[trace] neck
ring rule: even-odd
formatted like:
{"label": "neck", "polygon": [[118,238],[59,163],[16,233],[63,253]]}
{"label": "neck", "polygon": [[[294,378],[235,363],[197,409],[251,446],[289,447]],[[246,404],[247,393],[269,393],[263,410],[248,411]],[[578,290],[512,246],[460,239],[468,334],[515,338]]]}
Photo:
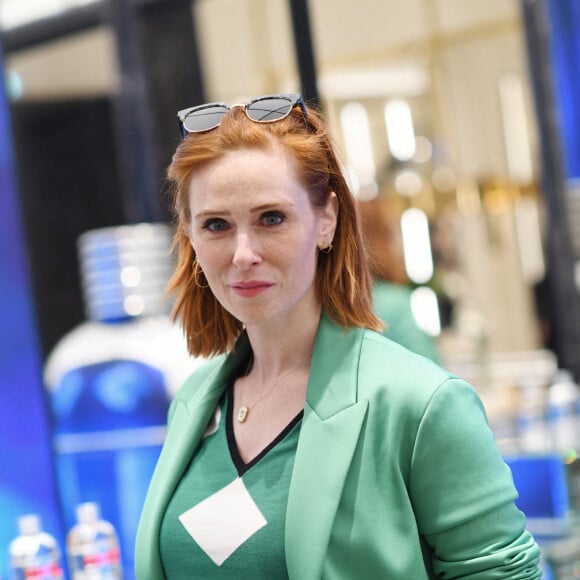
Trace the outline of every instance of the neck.
{"label": "neck", "polygon": [[247,330],[253,353],[253,361],[250,372],[258,384],[269,384],[283,373],[291,369],[297,369],[309,366],[313,351],[320,318],[320,315],[299,319],[297,323],[274,329],[254,328],[248,326]]}

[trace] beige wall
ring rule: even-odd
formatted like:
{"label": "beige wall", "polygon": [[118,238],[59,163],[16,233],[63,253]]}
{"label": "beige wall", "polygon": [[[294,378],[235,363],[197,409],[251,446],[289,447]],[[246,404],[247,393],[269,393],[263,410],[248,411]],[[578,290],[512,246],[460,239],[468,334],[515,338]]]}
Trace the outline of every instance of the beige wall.
{"label": "beige wall", "polygon": [[115,41],[110,31],[105,28],[101,28],[50,42],[27,50],[9,54],[6,59],[5,69],[17,75],[23,91],[23,98],[30,99],[63,98],[87,95],[104,95],[113,93],[117,85],[118,76],[115,53]]}

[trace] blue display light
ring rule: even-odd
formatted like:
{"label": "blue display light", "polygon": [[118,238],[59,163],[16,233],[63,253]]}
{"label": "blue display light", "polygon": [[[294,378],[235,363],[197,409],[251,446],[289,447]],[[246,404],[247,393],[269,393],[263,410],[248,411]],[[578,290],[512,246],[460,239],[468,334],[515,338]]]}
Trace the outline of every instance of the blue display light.
{"label": "blue display light", "polygon": [[[4,86],[0,81],[0,329],[0,443],[0,565],[0,576],[7,577],[7,550],[9,542],[17,535],[17,517],[34,512],[41,516],[45,529],[62,540],[63,532],[57,504],[49,430],[49,421],[42,380],[42,365],[34,311],[31,286],[16,183],[8,106]],[[3,70],[1,55],[0,51],[0,70]]]}

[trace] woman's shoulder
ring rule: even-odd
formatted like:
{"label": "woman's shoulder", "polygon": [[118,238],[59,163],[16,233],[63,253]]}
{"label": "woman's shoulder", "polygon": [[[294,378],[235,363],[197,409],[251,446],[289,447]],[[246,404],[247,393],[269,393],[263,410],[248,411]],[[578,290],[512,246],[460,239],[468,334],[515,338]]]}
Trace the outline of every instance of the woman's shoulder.
{"label": "woman's shoulder", "polygon": [[369,404],[369,419],[378,433],[383,433],[385,429],[389,429],[389,434],[398,433],[397,438],[402,444],[414,441],[419,427],[426,418],[438,417],[437,421],[451,421],[456,423],[459,416],[464,421],[476,423],[482,427],[486,422],[484,407],[476,390],[472,385],[425,357],[414,353],[380,334],[365,330],[361,346],[358,374],[357,395],[359,399],[366,399]]}
{"label": "woman's shoulder", "polygon": [[368,391],[367,395],[372,395],[374,391],[389,391],[399,398],[410,398],[429,399],[443,385],[450,381],[462,383],[466,383],[430,359],[412,351],[377,332],[365,330],[363,336],[361,347],[359,371],[359,388]]}
{"label": "woman's shoulder", "polygon": [[383,334],[369,329],[363,329],[361,353],[366,356],[386,361],[398,367],[406,367],[409,365],[418,365],[421,369],[438,374],[442,373],[449,376],[451,374],[444,369],[441,365],[422,355],[418,354],[397,342],[387,337]]}

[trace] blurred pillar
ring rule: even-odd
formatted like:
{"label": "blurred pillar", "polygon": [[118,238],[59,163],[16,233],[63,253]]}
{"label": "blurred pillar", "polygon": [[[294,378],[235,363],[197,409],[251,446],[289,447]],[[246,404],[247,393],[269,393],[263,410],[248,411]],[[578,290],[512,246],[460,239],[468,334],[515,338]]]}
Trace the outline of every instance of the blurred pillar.
{"label": "blurred pillar", "polygon": [[559,113],[556,96],[557,91],[563,89],[555,81],[554,72],[557,68],[551,57],[553,53],[549,12],[547,0],[521,0],[525,29],[530,74],[535,102],[541,161],[541,188],[548,215],[547,248],[549,263],[549,271],[547,279],[551,316],[550,324],[553,332],[553,347],[557,355],[559,367],[570,369],[579,380],[580,374],[580,300],[574,277],[576,262],[573,250],[570,226],[568,219],[569,209],[564,162],[562,153],[565,148],[564,137],[559,120]]}
{"label": "blurred pillar", "polygon": [[319,108],[320,106],[319,96],[317,86],[316,61],[311,29],[310,17],[308,7],[308,0],[289,0],[289,7],[291,14],[295,49],[301,84],[301,91],[304,98]]}
{"label": "blurred pillar", "polygon": [[123,179],[126,214],[129,222],[148,221],[168,221],[167,199],[161,194],[165,170],[179,139],[176,111],[189,105],[205,101],[191,4],[191,0],[107,0],[106,16],[115,33],[120,72],[120,88],[115,98],[116,108],[116,138]]}

